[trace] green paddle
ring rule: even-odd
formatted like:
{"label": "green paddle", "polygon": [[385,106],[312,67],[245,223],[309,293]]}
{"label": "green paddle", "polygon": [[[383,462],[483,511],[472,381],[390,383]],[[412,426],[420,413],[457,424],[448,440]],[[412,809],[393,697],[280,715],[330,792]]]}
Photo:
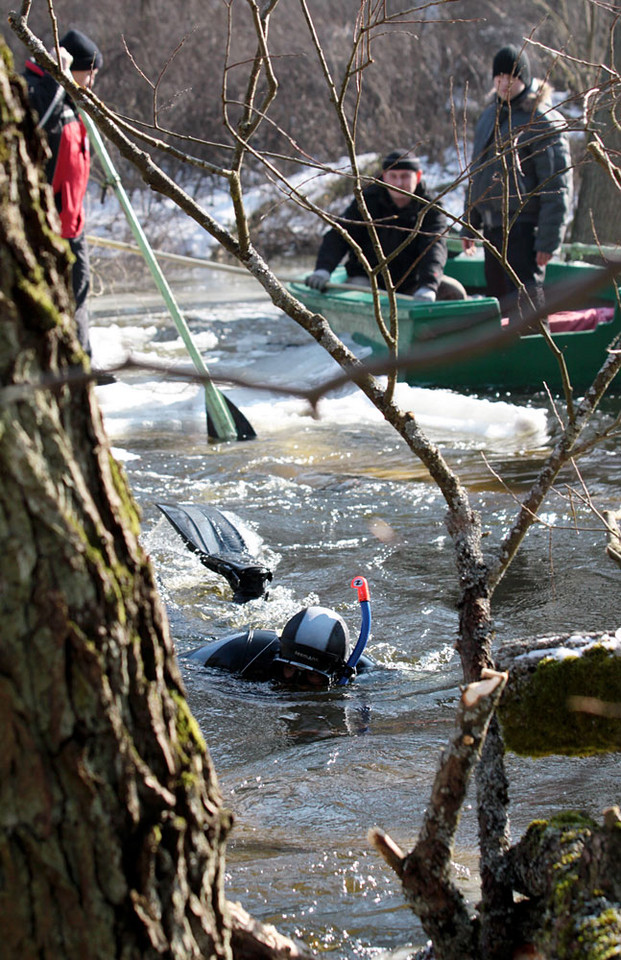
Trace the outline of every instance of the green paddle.
{"label": "green paddle", "polygon": [[193,340],[191,332],[178,306],[171,289],[158,264],[152,249],[137,218],[97,127],[87,114],[79,111],[91,142],[126,216],[137,243],[197,371],[204,379],[205,401],[208,435],[219,440],[242,440],[254,438],[256,434],[252,426],[238,408],[212,384],[208,369]]}

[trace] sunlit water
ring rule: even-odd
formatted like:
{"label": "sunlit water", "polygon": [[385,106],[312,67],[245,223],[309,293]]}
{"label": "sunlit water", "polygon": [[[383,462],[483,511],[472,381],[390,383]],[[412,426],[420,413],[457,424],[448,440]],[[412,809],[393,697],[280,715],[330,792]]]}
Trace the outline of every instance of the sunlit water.
{"label": "sunlit water", "polygon": [[[450,735],[461,672],[454,650],[457,594],[452,546],[444,528],[444,502],[423,469],[361,395],[351,393],[323,400],[317,421],[299,400],[240,389],[226,391],[252,422],[259,438],[245,443],[207,444],[202,393],[197,387],[134,375],[98,390],[108,432],[144,514],[144,545],[152,557],[176,642],[190,702],[213,755],[226,804],[235,812],[235,824],[228,850],[228,897],[241,902],[253,915],[312,945],[318,952],[345,958],[386,956],[426,938],[403,900],[398,881],[369,848],[365,833],[377,824],[406,849],[413,843],[423,815],[440,749]],[[619,571],[605,556],[605,537],[599,524],[568,487],[585,493],[577,476],[568,471],[542,513],[546,524],[536,528],[498,591],[494,607],[498,641],[532,634],[619,627]],[[320,603],[341,612],[355,637],[360,620],[350,580],[356,573],[366,576],[371,587],[374,623],[369,651],[383,667],[348,687],[328,692],[290,692],[208,671],[182,658],[198,644],[245,623],[278,628],[304,604]],[[402,389],[400,394],[461,476],[484,519],[487,549],[493,550],[515,514],[515,499],[534,477],[554,438],[555,427],[542,396],[513,403],[465,398],[443,391]],[[177,293],[193,302],[187,316],[211,370],[226,369],[272,385],[317,383],[335,371],[329,357],[249,283],[217,276],[178,282]],[[234,511],[258,532],[275,572],[270,597],[238,607],[226,582],[202,567],[155,508],[155,502],[208,502]],[[596,814],[620,798],[617,759],[531,761],[509,756],[513,826],[517,835],[530,820],[568,806]],[[173,363],[188,363],[171,321],[159,309],[121,314],[127,297],[97,303],[93,337],[97,365],[119,362],[128,352]],[[621,460],[611,443],[581,462],[581,473],[600,511],[619,507]],[[470,805],[466,806],[455,852],[455,876],[472,903],[477,899],[476,822]],[[598,419],[600,426],[619,406],[613,400]]]}

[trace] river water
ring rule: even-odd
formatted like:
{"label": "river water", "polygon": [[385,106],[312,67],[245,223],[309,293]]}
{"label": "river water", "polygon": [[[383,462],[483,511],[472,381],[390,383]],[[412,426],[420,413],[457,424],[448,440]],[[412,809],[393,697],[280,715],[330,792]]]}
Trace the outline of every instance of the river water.
{"label": "river water", "polygon": [[[370,826],[382,827],[406,850],[412,845],[423,815],[440,750],[451,733],[461,671],[454,649],[457,624],[455,571],[451,543],[444,528],[444,502],[420,465],[362,397],[355,392],[325,399],[315,421],[299,400],[237,388],[226,392],[255,426],[257,440],[207,444],[201,389],[148,374],[132,374],[98,390],[107,431],[143,512],[143,543],[152,559],[169,616],[190,703],[214,759],[225,803],[236,815],[228,850],[227,895],[258,917],[331,957],[400,957],[426,941],[419,923],[403,902],[398,881],[370,849],[365,836]],[[544,633],[619,628],[619,571],[605,555],[605,536],[598,522],[569,488],[583,492],[580,479],[567,470],[515,564],[499,588],[494,605],[498,641]],[[463,479],[484,520],[487,549],[493,549],[515,515],[515,497],[528,488],[555,437],[555,421],[543,396],[486,400],[460,397],[449,392],[403,389],[403,397]],[[203,669],[182,657],[206,639],[245,624],[278,628],[302,606],[316,602],[341,612],[356,638],[360,619],[350,580],[359,573],[369,579],[374,625],[368,651],[385,669],[363,676],[350,686],[326,692],[288,692]],[[211,371],[231,369],[270,384],[315,383],[333,371],[332,363],[305,333],[272,306],[253,281],[227,275],[187,273],[171,280]],[[203,568],[154,506],[158,502],[206,502],[237,513],[261,538],[275,578],[268,598],[236,606],[227,582]],[[581,808],[598,817],[604,807],[619,802],[620,782],[617,758],[531,760],[509,756],[513,830],[517,837],[529,821],[564,808]],[[94,360],[99,365],[118,362],[128,353],[172,363],[188,363],[172,323],[154,297],[118,291],[95,300],[93,323]],[[580,463],[581,474],[599,510],[619,508],[621,459],[611,440]],[[466,804],[454,856],[457,881],[473,904],[478,897],[475,816],[471,803]],[[613,399],[597,418],[602,427],[620,407]]]}

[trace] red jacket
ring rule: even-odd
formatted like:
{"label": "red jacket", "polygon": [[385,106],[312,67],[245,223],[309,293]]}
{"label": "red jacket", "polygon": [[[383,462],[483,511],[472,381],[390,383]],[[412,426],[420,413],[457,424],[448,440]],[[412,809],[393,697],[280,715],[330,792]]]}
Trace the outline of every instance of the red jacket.
{"label": "red jacket", "polygon": [[34,62],[27,60],[25,75],[31,104],[38,113],[41,128],[45,131],[52,155],[45,171],[53,189],[55,201],[61,220],[61,235],[69,240],[77,237],[83,232],[85,219],[84,202],[90,171],[90,148],[86,130],[73,103],[60,85]]}

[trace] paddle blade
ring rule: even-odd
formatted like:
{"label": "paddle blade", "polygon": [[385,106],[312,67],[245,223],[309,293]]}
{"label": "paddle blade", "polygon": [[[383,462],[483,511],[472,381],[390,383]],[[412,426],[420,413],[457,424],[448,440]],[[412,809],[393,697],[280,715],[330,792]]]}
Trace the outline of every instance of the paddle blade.
{"label": "paddle blade", "polygon": [[[237,434],[237,440],[242,441],[256,438],[256,432],[245,416],[225,394],[221,394],[228,408],[233,420]],[[207,410],[207,429],[209,438],[214,439],[219,439],[211,417]]]}

